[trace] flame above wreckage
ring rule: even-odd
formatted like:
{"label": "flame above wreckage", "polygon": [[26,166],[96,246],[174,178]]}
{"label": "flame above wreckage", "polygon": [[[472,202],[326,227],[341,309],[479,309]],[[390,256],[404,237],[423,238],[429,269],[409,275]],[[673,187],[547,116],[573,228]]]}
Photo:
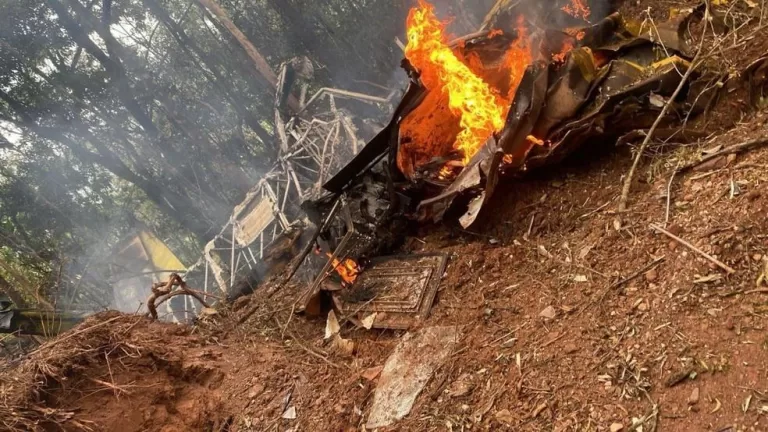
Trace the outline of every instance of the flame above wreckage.
{"label": "flame above wreckage", "polygon": [[422,0],[419,6],[411,10],[407,23],[408,42],[405,53],[410,62],[422,73],[422,79],[426,87],[432,89],[439,89],[447,94],[449,107],[452,112],[460,117],[461,132],[456,136],[454,148],[460,151],[466,164],[489,136],[503,127],[505,111],[503,102],[498,94],[466,65],[462,62],[449,46],[444,30],[445,25],[438,20],[434,12],[434,7]]}
{"label": "flame above wreckage", "polygon": [[335,258],[329,253],[325,253],[332,261],[333,268],[340,277],[344,283],[350,285],[355,283],[359,274],[361,273],[361,269],[355,261],[349,258],[342,260]]}
{"label": "flame above wreckage", "polygon": [[[439,91],[444,98],[441,102],[447,104],[448,111],[458,122],[455,136],[446,137],[439,132],[421,131],[417,129],[449,129],[450,121],[431,119],[435,117],[446,116],[432,106],[434,112],[418,113],[403,123],[404,135],[413,137],[422,163],[429,157],[445,157],[434,150],[442,146],[423,141],[453,139],[452,148],[461,158],[461,163],[466,166],[492,134],[499,132],[504,126],[515,95],[527,68],[534,60],[530,30],[524,16],[519,14],[515,21],[515,39],[506,49],[499,68],[504,75],[503,79],[486,79],[486,67],[480,58],[462,55],[450,44],[445,30],[447,25],[436,17],[434,6],[424,0],[420,0],[419,5],[410,11],[407,22],[407,43],[405,54],[410,63],[421,73],[421,80],[427,89]],[[566,13],[580,19],[588,20],[590,11],[584,0],[572,0],[561,9]],[[400,155],[399,165],[402,171],[408,174],[418,167],[419,161],[406,163],[402,160],[406,156]],[[562,61],[567,53],[574,47],[573,43],[566,43],[557,57],[552,59]],[[440,172],[439,178],[450,177],[451,166],[445,166]],[[503,35],[502,30],[492,30],[488,38]],[[544,141],[530,135],[529,140],[538,145]]]}

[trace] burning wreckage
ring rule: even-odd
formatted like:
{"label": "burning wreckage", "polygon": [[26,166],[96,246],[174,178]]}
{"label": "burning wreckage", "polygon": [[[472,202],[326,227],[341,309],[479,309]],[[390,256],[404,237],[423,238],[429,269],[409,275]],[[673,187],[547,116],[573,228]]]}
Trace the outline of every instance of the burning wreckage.
{"label": "burning wreckage", "polygon": [[[232,230],[232,243],[246,244],[261,237],[260,256],[279,254],[289,267],[280,267],[282,283],[301,277],[308,286],[296,303],[298,311],[318,315],[328,299],[336,311],[365,328],[408,328],[428,315],[449,257],[441,254],[389,256],[402,242],[413,222],[434,223],[456,215],[461,227],[470,227],[494,194],[498,182],[559,161],[573,152],[605,143],[625,142],[641,136],[665,112],[656,136],[675,134],[676,142],[699,138],[701,134],[680,129],[683,122],[705,111],[718,95],[723,77],[695,72],[684,78],[694,56],[685,36],[705,17],[705,7],[677,11],[669,21],[649,28],[613,13],[588,26],[567,24],[590,21],[589,6],[576,0],[552,14],[542,2],[501,0],[475,34],[450,41],[432,6],[423,2],[409,14],[403,67],[410,82],[390,121],[345,165],[340,167],[326,141],[310,152],[320,168],[314,170],[318,187],[304,192],[288,162],[312,130],[312,122],[294,116],[291,125],[308,124],[303,132],[292,131],[296,144],[288,146],[279,109],[277,114],[278,134],[285,148],[279,172],[301,200],[301,209],[285,210],[286,198],[280,200],[266,179],[256,193],[267,198],[262,212],[235,210],[234,225],[241,215],[268,215],[251,230]],[[280,226],[270,234],[276,241],[265,250],[263,240],[270,222]],[[329,135],[349,129],[338,115]],[[304,223],[289,221],[285,214],[293,214],[296,221],[306,214]],[[236,231],[249,238],[237,239]]]}

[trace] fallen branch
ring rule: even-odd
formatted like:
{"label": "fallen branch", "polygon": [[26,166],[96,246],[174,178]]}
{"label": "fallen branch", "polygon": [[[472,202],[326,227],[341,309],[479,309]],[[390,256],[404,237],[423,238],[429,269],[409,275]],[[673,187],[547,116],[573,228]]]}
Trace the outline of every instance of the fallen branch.
{"label": "fallen branch", "polygon": [[[151,287],[152,293],[147,300],[146,303],[149,314],[154,320],[158,319],[157,308],[158,306],[172,298],[181,295],[187,295],[191,296],[200,302],[206,309],[211,307],[204,299],[202,295],[196,291],[189,289],[186,284],[178,274],[174,273],[169,276],[169,281],[156,283]],[[178,289],[174,291],[174,287],[178,287]]]}
{"label": "fallen branch", "polygon": [[709,161],[725,155],[736,154],[748,151],[768,144],[768,138],[764,137],[757,139],[742,143],[725,148],[717,152],[706,155],[700,160],[689,164],[676,171],[676,173],[680,173],[688,171]]}
{"label": "fallen branch", "polygon": [[654,229],[685,246],[719,267],[724,270],[729,274],[732,274],[736,272],[734,269],[723,263],[690,243],[679,237],[671,233],[665,229],[654,224],[650,224],[650,228]]}

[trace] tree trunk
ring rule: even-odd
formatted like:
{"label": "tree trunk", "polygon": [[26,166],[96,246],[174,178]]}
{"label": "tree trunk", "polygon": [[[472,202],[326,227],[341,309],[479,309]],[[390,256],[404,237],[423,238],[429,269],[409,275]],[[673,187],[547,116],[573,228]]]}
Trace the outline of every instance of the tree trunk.
{"label": "tree trunk", "polygon": [[26,308],[27,304],[20,292],[14,287],[5,279],[0,274],[0,293],[6,294],[14,303],[17,308]]}
{"label": "tree trunk", "polygon": [[[216,16],[219,21],[239,43],[246,53],[254,65],[258,73],[264,77],[271,86],[275,91],[278,83],[277,76],[265,59],[258,51],[255,47],[240,30],[229,18],[226,12],[217,4],[215,0],[197,0],[199,4],[207,9]],[[301,109],[298,101],[292,94],[288,101],[288,105],[295,113]]]}
{"label": "tree trunk", "polygon": [[[181,26],[173,20],[166,10],[155,0],[143,0],[144,5],[160,20],[182,49],[190,54],[194,53],[203,63],[212,74],[212,78],[205,74],[207,79],[222,91],[239,115],[243,118],[250,129],[254,131],[263,143],[277,156],[277,147],[272,136],[260,125],[258,119],[246,106],[237,94],[237,90],[230,87],[221,72],[220,64],[201,48],[189,37]],[[206,70],[199,66],[204,71]]]}
{"label": "tree trunk", "polygon": [[[109,56],[100,49],[89,37],[87,33],[70,15],[66,7],[58,0],[46,0],[56,13],[58,18],[67,32],[79,46],[99,61],[107,71],[112,81],[116,86],[119,99],[148,135],[154,139],[159,138],[159,131],[149,116],[141,107],[138,101],[134,98],[132,90],[128,81],[126,72],[119,58],[115,56]],[[108,48],[116,43],[114,39],[99,33],[104,38]],[[83,6],[81,13],[88,13]]]}

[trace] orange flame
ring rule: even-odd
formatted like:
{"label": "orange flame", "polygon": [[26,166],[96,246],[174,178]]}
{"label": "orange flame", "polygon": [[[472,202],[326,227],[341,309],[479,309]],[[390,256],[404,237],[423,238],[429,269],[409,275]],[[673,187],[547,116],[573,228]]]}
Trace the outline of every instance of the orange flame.
{"label": "orange flame", "polygon": [[350,259],[345,259],[344,262],[332,257],[334,256],[329,253],[325,253],[328,257],[333,259],[332,266],[333,264],[334,269],[345,283],[350,285],[354,283],[361,271],[358,265],[354,260]]}
{"label": "orange flame", "polygon": [[589,6],[585,4],[584,0],[570,0],[570,4],[568,4],[562,7],[561,10],[571,16],[582,19],[585,21],[589,21],[591,13]]}
{"label": "orange flame", "polygon": [[552,60],[557,63],[561,63],[565,62],[566,57],[569,52],[573,50],[574,46],[574,41],[570,39],[566,39],[563,41],[563,45],[560,52],[552,55]]}
{"label": "orange flame", "polygon": [[541,146],[545,145],[545,141],[542,140],[532,135],[528,135],[526,138],[528,141],[534,144]]}
{"label": "orange flame", "polygon": [[449,110],[460,117],[461,130],[454,141],[454,148],[461,152],[465,165],[469,162],[473,156],[490,136],[504,126],[505,105],[486,82],[472,72],[470,68],[461,61],[448,45],[444,30],[445,25],[437,19],[432,5],[420,0],[419,6],[410,11],[407,23],[408,42],[405,54],[412,64],[421,71],[424,84],[427,88],[440,89],[448,94]]}
{"label": "orange flame", "polygon": [[448,165],[444,165],[441,169],[437,177],[441,180],[446,180],[452,177],[453,176],[453,172],[452,168]]}
{"label": "orange flame", "polygon": [[505,105],[505,116],[520,84],[526,69],[532,62],[532,53],[528,42],[530,36],[523,16],[518,16],[516,23],[518,37],[506,53],[505,63],[510,71],[510,86]]}
{"label": "orange flame", "polygon": [[[517,36],[504,54],[502,65],[486,66],[480,57],[471,52],[462,57],[461,48],[454,52],[445,33],[445,24],[439,21],[435,14],[434,7],[425,0],[419,0],[419,5],[410,11],[407,22],[407,34],[408,42],[405,53],[411,64],[420,71],[422,81],[427,88],[434,91],[447,101],[448,111],[458,122],[457,131],[444,136],[437,132],[421,132],[419,128],[425,125],[436,125],[440,131],[452,124],[439,119],[447,117],[441,111],[421,113],[409,123],[403,122],[404,131],[420,131],[413,138],[407,151],[398,155],[398,164],[403,170],[416,168],[418,163],[423,163],[433,150],[445,151],[445,147],[441,143],[450,144],[462,156],[462,162],[465,166],[481,148],[489,137],[503,128],[512,102],[528,66],[532,64],[534,55],[529,29],[523,16],[518,16],[516,23]],[[554,61],[563,62],[567,53],[573,49],[576,41],[582,40],[586,36],[581,29],[574,29],[570,38],[566,39],[560,53],[553,55]],[[570,0],[570,4],[562,9],[575,16],[589,17],[590,12],[585,0]],[[444,166],[437,177],[444,180],[456,174],[452,167]],[[529,135],[528,140],[535,145],[545,145],[543,140]],[[492,30],[488,37],[502,36],[502,31]],[[489,74],[485,74],[487,66]]]}

